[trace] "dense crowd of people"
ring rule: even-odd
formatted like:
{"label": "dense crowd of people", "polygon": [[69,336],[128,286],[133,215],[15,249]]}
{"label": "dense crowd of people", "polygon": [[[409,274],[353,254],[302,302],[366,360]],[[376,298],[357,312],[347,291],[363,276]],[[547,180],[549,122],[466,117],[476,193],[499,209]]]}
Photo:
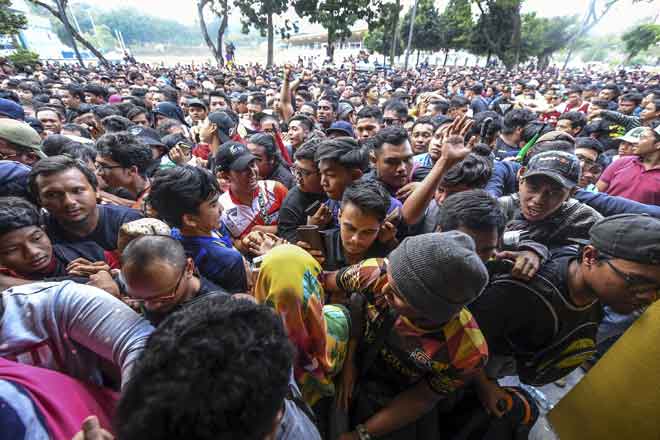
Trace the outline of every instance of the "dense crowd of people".
{"label": "dense crowd of people", "polygon": [[308,68],[301,64],[268,69],[260,66],[186,66],[116,65],[111,68],[45,64],[25,73],[2,64],[0,112],[0,438],[237,439],[526,439],[540,412],[527,388],[501,386],[498,380],[511,375],[530,387],[558,383],[578,367],[588,371],[650,304],[660,292],[660,75],[645,71],[507,70],[462,67],[363,72],[353,66]]}

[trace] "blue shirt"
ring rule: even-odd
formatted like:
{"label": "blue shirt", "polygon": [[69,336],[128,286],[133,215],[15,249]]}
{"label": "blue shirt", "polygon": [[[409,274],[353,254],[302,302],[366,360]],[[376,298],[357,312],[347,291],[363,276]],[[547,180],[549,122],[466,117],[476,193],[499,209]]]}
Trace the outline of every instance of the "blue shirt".
{"label": "blue shirt", "polygon": [[433,166],[433,162],[431,158],[429,153],[421,153],[423,154],[415,155],[413,158],[414,163],[421,165],[419,166],[427,167],[431,167]]}
{"label": "blue shirt", "polygon": [[517,174],[522,166],[520,163],[513,161],[495,161],[491,177],[485,188],[488,193],[497,198],[507,195],[515,193],[518,191],[518,187]]}
{"label": "blue shirt", "polygon": [[196,237],[178,236],[186,252],[194,261],[201,275],[231,293],[243,293],[247,291],[247,279],[243,259],[240,253],[234,248],[228,231],[222,223],[220,229],[215,232],[215,236],[203,237]]}

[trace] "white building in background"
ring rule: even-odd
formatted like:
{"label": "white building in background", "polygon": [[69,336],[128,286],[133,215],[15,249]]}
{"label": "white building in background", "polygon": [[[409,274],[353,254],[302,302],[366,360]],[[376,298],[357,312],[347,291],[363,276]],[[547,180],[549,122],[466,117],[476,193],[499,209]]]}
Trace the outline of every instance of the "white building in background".
{"label": "white building in background", "polygon": [[[49,19],[33,14],[24,0],[12,0],[12,9],[19,11],[26,16],[28,23],[27,28],[21,31],[18,38],[22,46],[40,55],[40,58],[47,60],[76,60],[74,51],[62,43],[52,27]],[[2,52],[11,52],[11,40],[1,42]],[[88,52],[79,47],[81,55],[84,59],[96,59]]]}

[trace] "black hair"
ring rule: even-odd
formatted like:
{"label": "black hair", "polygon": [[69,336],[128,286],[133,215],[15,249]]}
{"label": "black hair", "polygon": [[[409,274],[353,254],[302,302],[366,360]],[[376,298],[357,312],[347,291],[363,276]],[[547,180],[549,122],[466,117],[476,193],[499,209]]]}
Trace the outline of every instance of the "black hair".
{"label": "black hair", "polygon": [[177,104],[178,98],[178,94],[177,90],[171,87],[167,86],[160,87],[159,90],[157,93],[161,93],[166,101]]}
{"label": "black hair", "polygon": [[240,299],[229,299],[225,296],[211,295],[169,315],[149,337],[144,351],[133,372],[133,379],[124,387],[117,411],[117,437],[125,440],[180,439],[214,440],[219,438],[252,440],[263,439],[269,433],[289,391],[289,383],[292,365],[293,349],[282,323],[282,319],[267,306]]}
{"label": "black hair", "polygon": [[149,111],[144,108],[139,106],[135,106],[129,110],[126,114],[126,118],[132,121],[132,119],[141,114],[145,114],[149,120]]}
{"label": "black hair", "polygon": [[431,102],[431,103],[429,107],[434,111],[436,111],[441,114],[445,116],[449,109],[449,101],[445,100],[438,100]]}
{"label": "black hair", "polygon": [[587,124],[587,120],[586,115],[580,112],[574,111],[564,113],[559,116],[558,120],[569,120],[571,123],[571,129],[575,129],[579,128],[580,130],[584,128]]}
{"label": "black hair", "polygon": [[307,131],[311,132],[314,128],[314,122],[309,117],[302,115],[295,115],[289,119],[288,124],[290,126],[292,122],[297,121],[301,123],[301,125],[303,125]]}
{"label": "black hair", "polygon": [[269,134],[263,133],[256,133],[248,138],[248,143],[254,144],[263,147],[265,152],[268,159],[271,160],[275,159],[275,163],[278,163],[280,159],[279,152],[274,137]]}
{"label": "black hair", "polygon": [[493,164],[492,160],[481,152],[472,152],[460,162],[452,166],[444,175],[441,182],[441,186],[448,188],[454,187],[460,185],[464,185],[473,188],[484,188],[490,179],[492,174]]}
{"label": "black hair", "polygon": [[187,258],[184,248],[180,241],[172,237],[161,235],[143,235],[131,241],[125,248],[121,256],[121,262],[122,268],[133,263],[137,263],[139,268],[147,268],[154,262],[164,261],[172,265],[176,270],[181,270],[185,267]]}
{"label": "black hair", "polygon": [[356,122],[357,120],[371,118],[376,119],[381,124],[383,119],[383,114],[380,109],[376,106],[366,106],[362,108],[357,112]]}
{"label": "black hair", "polygon": [[579,148],[583,148],[590,149],[595,151],[599,154],[604,153],[605,149],[604,145],[598,140],[590,137],[577,137],[575,140],[575,149]]}
{"label": "black hair", "polygon": [[478,95],[480,95],[482,94],[484,89],[482,84],[478,84],[478,83],[471,86],[470,89],[472,92]]}
{"label": "black hair", "polygon": [[80,160],[84,162],[90,162],[94,163],[96,159],[97,155],[97,150],[93,146],[89,144],[85,144],[77,142],[71,142],[63,146],[61,153]]}
{"label": "black hair", "polygon": [[582,96],[583,90],[581,87],[578,86],[574,86],[570,88],[566,93],[568,95],[576,93]]}
{"label": "black hair", "polygon": [[416,119],[411,128],[412,132],[416,126],[419,125],[429,125],[433,126],[432,131],[435,132],[437,125],[436,121],[431,117],[429,116],[424,116],[417,119]]}
{"label": "black hair", "polygon": [[608,83],[601,89],[604,90],[612,90],[615,94],[615,98],[619,96],[621,93],[619,86],[613,83]]}
{"label": "black hair", "polygon": [[109,116],[121,116],[121,112],[117,108],[112,105],[108,104],[104,104],[100,105],[92,106],[91,112],[97,117],[101,120]]}
{"label": "black hair", "polygon": [[45,155],[50,156],[55,156],[61,154],[63,148],[74,141],[67,137],[63,135],[53,134],[48,136],[43,140],[42,145],[42,150]]}
{"label": "black hair", "polygon": [[330,102],[334,113],[336,113],[338,109],[338,101],[335,95],[327,94],[323,96],[318,100],[317,108],[321,101],[326,101]]}
{"label": "black hair", "polygon": [[503,124],[503,119],[499,114],[493,111],[485,111],[483,112],[479,112],[474,118],[474,123],[467,134],[466,138],[469,139],[473,136],[480,136],[482,143],[491,144],[502,130]]}
{"label": "black hair", "polygon": [[350,203],[356,206],[364,213],[371,215],[377,218],[380,223],[384,220],[390,207],[391,201],[391,196],[382,184],[374,180],[359,180],[348,186],[343,193],[341,205],[343,208],[346,204]]}
{"label": "black hair", "polygon": [[58,156],[48,157],[40,160],[33,166],[29,176],[29,191],[34,199],[39,203],[39,190],[36,179],[40,176],[47,176],[63,172],[72,169],[76,169],[81,172],[92,187],[96,190],[98,186],[97,179],[95,173],[91,170],[80,160],[64,155],[56,155]]}
{"label": "black hair", "polygon": [[27,200],[20,197],[0,197],[0,236],[21,228],[32,226],[41,226],[42,222],[38,208]]}
{"label": "black hair", "polygon": [[626,93],[620,97],[620,101],[627,101],[632,102],[637,106],[639,106],[641,102],[644,98],[642,94],[638,93]]}
{"label": "black hair", "polygon": [[298,148],[294,154],[294,158],[298,160],[309,160],[313,162],[315,161],[315,156],[319,146],[325,139],[318,137],[311,137]]}
{"label": "black hair", "polygon": [[389,100],[385,104],[383,114],[387,111],[393,111],[399,119],[406,119],[408,116],[408,107],[403,101],[399,99],[394,98]]}
{"label": "black hair", "polygon": [[368,156],[366,152],[355,139],[348,137],[339,137],[332,139],[327,139],[321,142],[317,150],[315,157],[316,162],[323,160],[331,160],[335,161],[342,166],[349,169],[357,169],[364,171],[368,166]]}
{"label": "black hair", "polygon": [[83,91],[84,93],[88,93],[92,94],[96,96],[100,96],[105,100],[108,96],[108,92],[106,88],[100,85],[96,84],[89,84],[85,86],[84,85]]}
{"label": "black hair", "polygon": [[74,131],[78,132],[80,137],[86,138],[88,139],[92,139],[91,133],[90,132],[85,126],[78,124],[73,123],[69,123],[62,126],[62,130],[73,131]]}
{"label": "black hair", "polygon": [[143,143],[137,138],[131,134],[126,132],[119,132],[115,133],[106,133],[97,140],[96,145],[99,155],[108,157],[119,164],[124,168],[136,167],[138,172],[141,176],[145,176],[147,171],[153,160],[151,148]]}
{"label": "black hair", "polygon": [[514,132],[518,128],[523,128],[529,123],[535,120],[536,118],[535,114],[529,110],[523,109],[513,109],[504,116],[503,123],[502,134],[510,134]]}
{"label": "black hair", "polygon": [[552,125],[541,122],[535,121],[531,122],[525,126],[521,134],[521,142],[527,143],[536,136],[540,137],[545,134],[553,131]]}
{"label": "black hair", "polygon": [[216,195],[221,192],[216,178],[207,170],[200,168],[186,165],[158,171],[153,178],[149,198],[150,203],[158,213],[159,217],[171,226],[179,228],[183,227],[183,215],[188,214],[198,215],[201,204],[212,199]]}
{"label": "black hair", "polygon": [[231,103],[231,100],[229,96],[227,96],[227,94],[220,90],[213,90],[208,93],[209,97],[214,97],[212,96],[218,97],[222,97],[228,105],[229,104]]}
{"label": "black hair", "polygon": [[132,121],[122,116],[114,115],[112,116],[108,116],[102,119],[101,122],[106,133],[115,133],[119,132],[126,131],[135,124]]}
{"label": "black hair", "polygon": [[469,100],[466,98],[462,96],[454,96],[450,99],[449,103],[448,110],[464,107],[468,105],[469,105]]}
{"label": "black hair", "polygon": [[370,143],[370,145],[377,153],[381,148],[386,143],[393,145],[400,145],[404,143],[409,140],[408,131],[401,126],[390,126],[382,129],[373,137],[373,142]]}
{"label": "black hair", "polygon": [[12,90],[0,90],[0,98],[10,100],[18,104],[20,104],[20,98],[16,92]]}
{"label": "black hair", "polygon": [[462,226],[474,230],[480,231],[496,229],[499,235],[503,233],[506,222],[505,216],[497,200],[486,191],[482,189],[473,189],[453,194],[445,199],[440,207],[438,214],[438,224],[442,232],[446,232],[455,230]]}
{"label": "black hair", "polygon": [[609,105],[609,101],[602,99],[592,99],[590,105],[591,105],[607,110]]}
{"label": "black hair", "polygon": [[122,116],[125,118],[129,111],[130,111],[137,106],[132,102],[123,102],[125,101],[118,103],[113,105],[120,111]]}

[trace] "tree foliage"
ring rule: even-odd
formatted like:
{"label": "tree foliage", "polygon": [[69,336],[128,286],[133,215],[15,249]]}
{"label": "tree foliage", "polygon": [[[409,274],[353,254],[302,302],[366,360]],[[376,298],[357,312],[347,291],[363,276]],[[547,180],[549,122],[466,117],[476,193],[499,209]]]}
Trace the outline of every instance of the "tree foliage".
{"label": "tree foliage", "polygon": [[553,17],[549,18],[541,17],[537,17],[535,13],[523,14],[522,21],[522,31],[520,61],[525,61],[531,58],[537,58],[539,67],[544,68],[548,66],[551,56],[558,51],[567,47],[572,37],[578,30],[578,19],[576,16],[564,17]]}
{"label": "tree foliage", "polygon": [[645,51],[660,42],[660,25],[652,24],[642,24],[626,32],[622,37],[625,46],[625,50],[628,56],[629,61],[641,52]]}
{"label": "tree foliage", "polygon": [[39,55],[27,49],[20,48],[8,56],[8,58],[20,72],[28,68],[33,69],[39,61]]}
{"label": "tree foliage", "polygon": [[520,12],[522,0],[473,0],[480,11],[480,15],[473,31],[470,46],[471,52],[480,55],[496,55],[508,68],[517,65],[520,60],[522,23]]}
{"label": "tree foliage", "polygon": [[319,23],[327,30],[327,54],[330,59],[334,54],[335,42],[342,41],[351,36],[351,27],[360,19],[370,22],[376,15],[375,9],[380,5],[370,5],[370,0],[293,0],[293,5],[296,12],[300,17],[307,17],[311,23]]}
{"label": "tree foliage", "polygon": [[397,29],[399,25],[398,18],[402,8],[399,1],[396,3],[383,3],[379,9],[379,13],[369,22],[369,29],[364,39],[363,43],[367,49],[373,52],[378,52],[384,55],[390,55],[390,64],[392,64],[394,56],[399,56],[403,54],[404,48],[403,42]]}
{"label": "tree foliage", "polygon": [[[197,4],[198,18],[202,35],[208,47],[219,66],[224,66],[223,49],[223,39],[228,25],[229,15],[229,5],[228,0],[197,0]],[[215,43],[210,36],[211,32],[204,16],[204,11],[207,5],[218,20],[218,27],[215,33],[216,37]]]}
{"label": "tree foliage", "polygon": [[[268,44],[267,67],[272,66],[274,54],[274,41],[275,27],[273,21],[274,17],[282,14],[287,11],[289,4],[289,0],[234,0],[235,5],[238,7],[242,14],[241,22],[243,26],[243,32],[248,34],[250,26],[256,28],[262,35],[268,37]],[[287,19],[284,25],[278,30],[283,39],[288,37],[292,29],[297,29],[297,24]]]}
{"label": "tree foliage", "polygon": [[18,34],[20,30],[25,29],[27,25],[27,19],[22,13],[11,10],[11,0],[0,0],[0,35],[14,35]]}

